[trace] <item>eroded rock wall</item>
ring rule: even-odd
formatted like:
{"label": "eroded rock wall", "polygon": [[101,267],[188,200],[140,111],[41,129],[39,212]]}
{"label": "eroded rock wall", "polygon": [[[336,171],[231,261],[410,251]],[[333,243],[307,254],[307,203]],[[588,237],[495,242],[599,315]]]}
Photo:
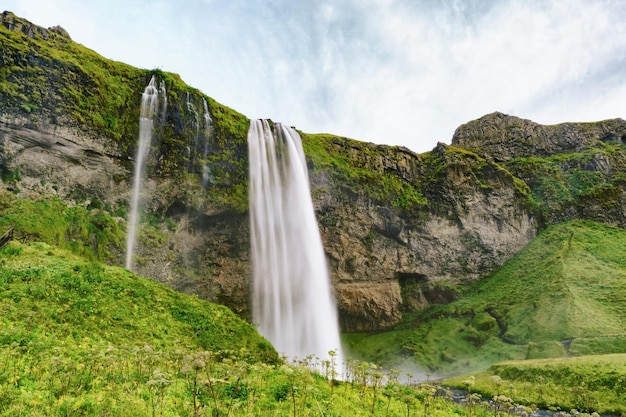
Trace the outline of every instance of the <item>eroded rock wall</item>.
{"label": "eroded rock wall", "polygon": [[[450,302],[456,295],[444,284],[464,282],[480,278],[507,260],[522,248],[536,235],[537,227],[526,197],[515,189],[511,175],[501,171],[488,172],[465,158],[460,158],[445,145],[440,144],[431,154],[443,168],[437,183],[433,185],[427,206],[413,212],[404,212],[390,205],[383,205],[356,193],[351,196],[338,192],[314,193],[323,238],[336,290],[342,328],[350,330],[367,330],[390,326],[397,323],[406,309],[425,308],[430,302]],[[394,170],[408,181],[418,181],[424,169],[428,169],[420,156],[389,148],[389,157],[370,163],[372,169]],[[475,180],[476,170],[483,176],[481,185]]]}

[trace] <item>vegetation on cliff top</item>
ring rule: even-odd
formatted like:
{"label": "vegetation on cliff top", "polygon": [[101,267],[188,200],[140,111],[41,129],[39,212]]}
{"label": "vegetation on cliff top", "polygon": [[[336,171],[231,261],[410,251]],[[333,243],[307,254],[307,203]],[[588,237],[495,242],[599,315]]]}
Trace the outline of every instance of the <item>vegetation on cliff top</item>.
{"label": "vegetation on cliff top", "polygon": [[[78,127],[87,135],[94,135],[129,168],[135,153],[141,94],[153,75],[167,92],[167,107],[164,120],[161,113],[156,118],[157,130],[148,170],[151,175],[177,178],[182,190],[190,175],[200,176],[204,168],[210,170],[210,183],[205,185],[213,187],[216,203],[241,210],[241,188],[247,180],[246,135],[249,122],[247,118],[184,83],[178,75],[158,70],[142,70],[120,62],[112,61],[58,33],[51,32],[46,40],[37,32],[31,37],[0,25],[0,106],[6,116],[27,120],[27,125],[34,127],[48,123]],[[207,104],[207,108],[212,120],[210,133],[204,128],[204,100]]]}
{"label": "vegetation on cliff top", "polygon": [[[338,189],[333,192],[348,195],[363,192],[372,200],[401,209],[411,209],[425,206],[428,202],[417,186],[408,180],[402,178],[399,172],[393,172],[397,167],[397,149],[386,146],[380,146],[327,134],[307,134],[301,133],[303,140],[303,147],[309,161],[312,175],[327,176]],[[387,167],[384,162],[386,158],[390,162]],[[320,184],[321,188],[329,184]]]}
{"label": "vegetation on cliff top", "polygon": [[89,49],[60,34],[51,32],[49,38],[45,39],[38,33],[31,37],[0,25],[0,55],[2,64],[0,71],[3,81],[0,85],[0,98],[5,111],[19,109],[28,114],[35,114],[59,121],[67,121],[67,115],[71,115],[74,123],[94,127],[116,140],[135,134],[141,88],[137,81],[143,80],[146,85],[145,72],[126,64],[106,59]]}
{"label": "vegetation on cliff top", "polygon": [[541,215],[550,225],[568,219],[579,217],[602,221],[606,218],[621,219],[621,197],[626,181],[626,152],[623,144],[607,143],[600,147],[591,148],[579,152],[559,154],[547,157],[517,157],[503,163],[514,175],[526,182],[532,191],[532,197],[537,204]]}

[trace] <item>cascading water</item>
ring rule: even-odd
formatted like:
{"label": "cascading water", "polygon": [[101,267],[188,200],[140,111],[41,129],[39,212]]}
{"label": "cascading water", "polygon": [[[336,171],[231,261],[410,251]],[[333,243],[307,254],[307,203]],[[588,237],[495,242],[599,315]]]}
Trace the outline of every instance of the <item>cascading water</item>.
{"label": "cascading water", "polygon": [[329,360],[329,351],[335,351],[337,364],[341,363],[341,350],[335,301],[331,293],[329,274],[311,198],[306,163],[300,137],[294,129],[277,123],[272,131],[268,122],[264,120],[252,121],[248,132],[251,242],[253,273],[253,321],[259,325],[259,330],[275,347],[277,351],[292,359],[314,355],[321,359]]}
{"label": "cascading water", "polygon": [[[206,140],[205,140],[202,152],[202,156],[203,160],[206,160],[209,152],[209,147],[208,143],[212,133],[213,122],[209,112],[208,107],[207,101],[203,97],[204,121],[204,127]],[[214,181],[209,165],[205,162],[202,166],[201,182],[202,186],[206,188],[210,181]]]}
{"label": "cascading water", "polygon": [[187,98],[186,102],[187,110],[190,116],[191,127],[194,133],[191,144],[192,145],[187,147],[188,155],[189,159],[190,169],[195,165],[195,161],[200,129],[199,117],[191,101],[191,97],[189,92],[187,92]]}
{"label": "cascading water", "polygon": [[166,88],[164,80],[161,80],[160,84],[159,85],[159,96],[161,99],[161,106],[160,117],[162,121],[166,121],[167,103],[167,95]]}
{"label": "cascading water", "polygon": [[154,115],[158,107],[158,91],[154,75],[142,95],[140,115],[139,138],[135,161],[134,181],[128,222],[127,235],[126,268],[132,271],[133,261],[133,254],[136,241],[136,233],[138,225],[138,218],[143,174],[145,162],[147,158],[151,143],[152,136],[153,120]]}

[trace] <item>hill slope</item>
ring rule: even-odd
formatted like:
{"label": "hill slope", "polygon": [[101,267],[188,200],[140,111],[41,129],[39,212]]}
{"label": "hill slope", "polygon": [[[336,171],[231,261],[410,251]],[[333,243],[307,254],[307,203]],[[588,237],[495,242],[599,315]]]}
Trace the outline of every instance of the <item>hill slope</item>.
{"label": "hill slope", "polygon": [[[432,386],[410,387],[393,383],[383,391],[381,384],[384,376],[376,367],[355,363],[342,376],[352,382],[338,383],[330,378],[342,369],[339,364],[321,363],[315,358],[302,359],[296,367],[282,363],[274,350],[252,327],[224,307],[181,294],[122,269],[89,262],[69,252],[41,242],[19,243],[14,241],[0,250],[0,417],[79,416],[110,416],[127,417],[182,416],[349,415],[354,416],[399,415],[420,409],[429,409],[439,416],[451,415],[458,407],[448,401],[432,397]],[[325,374],[312,372],[311,367]]]}
{"label": "hill slope", "polygon": [[561,340],[580,337],[592,337],[604,335],[626,335],[626,231],[593,222],[576,221],[551,227],[490,277],[479,283],[451,308],[457,313],[486,311],[501,324],[502,340],[513,343],[527,343],[531,341]]}
{"label": "hill slope", "polygon": [[34,353],[44,350],[79,348],[85,352],[103,346],[150,346],[155,349],[222,350],[247,350],[252,359],[277,362],[277,355],[269,343],[259,335],[253,327],[236,316],[227,308],[178,293],[152,281],[135,275],[123,269],[89,262],[68,252],[37,242],[26,244],[12,242],[0,251],[0,300],[2,312],[0,319],[0,349],[9,350],[15,347]]}
{"label": "hill slope", "polygon": [[[163,388],[171,384],[170,377],[199,357],[215,366],[223,359],[231,357],[243,363],[264,363],[270,365],[279,363],[278,356],[271,345],[251,326],[226,308],[179,293],[122,269],[89,262],[66,251],[38,242],[23,244],[12,242],[0,250],[0,409],[1,416],[50,415],[148,415],[155,410],[155,384]],[[179,401],[178,412],[183,412],[184,404]],[[186,393],[186,387],[181,385],[181,392]]]}
{"label": "hill slope", "polygon": [[[376,345],[375,339],[391,337],[400,341],[404,354],[412,355],[415,361],[436,372],[457,373],[469,369],[478,369],[500,360],[620,352],[626,352],[626,231],[598,223],[583,221],[574,221],[550,227],[501,268],[486,278],[469,286],[457,301],[444,305],[433,306],[404,320],[390,335],[349,336],[356,353],[368,338],[371,345]],[[385,347],[378,353],[360,352],[370,358],[385,354]]]}

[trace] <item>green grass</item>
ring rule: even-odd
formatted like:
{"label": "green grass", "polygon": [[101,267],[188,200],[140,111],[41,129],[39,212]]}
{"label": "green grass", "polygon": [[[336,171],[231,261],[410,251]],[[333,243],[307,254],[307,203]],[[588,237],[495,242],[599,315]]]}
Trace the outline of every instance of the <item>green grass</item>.
{"label": "green grass", "polygon": [[80,206],[69,206],[56,197],[44,198],[36,200],[23,199],[5,191],[0,191],[0,230],[4,231],[11,226],[15,227],[15,238],[21,240],[41,241],[53,245],[68,249],[91,260],[99,260],[115,263],[120,259],[125,249],[126,234],[124,229],[107,210],[100,208],[92,208]]}
{"label": "green grass", "polygon": [[345,333],[341,335],[342,346],[349,351],[354,353],[355,358],[359,360],[375,363],[384,363],[388,368],[400,366],[403,362],[402,340],[403,332],[388,331],[369,335],[362,333]]}
{"label": "green grass", "polygon": [[508,262],[498,271],[476,285],[453,307],[458,311],[472,311],[493,309],[492,315],[499,318],[506,328],[501,338],[514,343],[522,343],[617,334],[622,335],[626,334],[626,257],[626,231],[597,223],[581,221],[576,221],[549,228],[518,255]]}
{"label": "green grass", "polygon": [[547,409],[569,411],[575,409],[581,412],[595,412],[621,415],[626,412],[626,354],[612,354],[569,358],[520,361],[498,363],[484,371],[469,375],[460,376],[443,381],[447,385],[460,388],[467,388],[468,381],[474,379],[472,390],[490,399],[495,395],[504,395],[519,403]]}
{"label": "green grass", "polygon": [[225,307],[180,294],[152,281],[135,275],[123,269],[90,262],[70,253],[39,242],[24,244],[13,242],[1,250],[0,267],[1,304],[2,342],[5,347],[15,343],[22,347],[35,346],[39,349],[49,349],[65,345],[81,348],[81,343],[90,348],[92,343],[105,343],[119,346],[129,344],[148,344],[155,348],[200,348],[210,350],[247,349],[256,357],[270,359],[276,356],[269,344],[256,334],[251,326],[237,317]]}
{"label": "green grass", "polygon": [[[306,357],[293,366],[284,364],[269,343],[250,325],[237,317],[227,308],[175,292],[159,284],[122,269],[91,262],[69,252],[41,242],[20,243],[13,241],[0,250],[0,411],[0,416],[178,416],[320,416],[414,415],[419,412],[434,416],[469,415],[466,410],[436,396],[433,385],[403,386],[397,383],[398,374],[386,374],[369,363],[353,362],[346,368]],[[340,373],[344,382],[333,381],[332,376]],[[477,416],[488,416],[487,410],[478,410]]]}

